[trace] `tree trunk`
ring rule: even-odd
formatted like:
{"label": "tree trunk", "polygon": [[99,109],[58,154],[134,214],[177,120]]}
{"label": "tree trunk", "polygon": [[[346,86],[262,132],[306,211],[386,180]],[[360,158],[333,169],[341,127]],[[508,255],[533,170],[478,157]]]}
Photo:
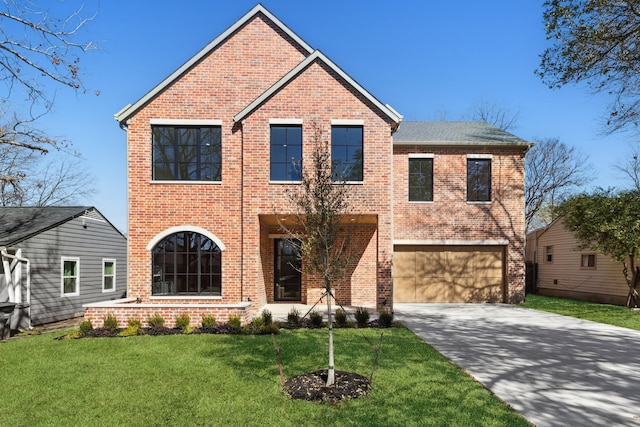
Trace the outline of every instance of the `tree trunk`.
{"label": "tree trunk", "polygon": [[329,386],[333,385],[335,382],[334,355],[333,342],[333,324],[331,308],[331,287],[328,282],[326,286],[327,292],[327,306],[329,337],[329,362],[328,367],[327,380],[326,385]]}

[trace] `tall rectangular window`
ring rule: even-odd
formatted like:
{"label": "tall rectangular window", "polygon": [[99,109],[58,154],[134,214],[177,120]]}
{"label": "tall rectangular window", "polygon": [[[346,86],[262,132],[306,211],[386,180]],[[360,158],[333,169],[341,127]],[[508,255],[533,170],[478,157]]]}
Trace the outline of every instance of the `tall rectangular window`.
{"label": "tall rectangular window", "polygon": [[409,201],[416,201],[420,202],[429,201],[433,201],[433,158],[409,158],[409,177],[408,175],[409,186],[408,190],[409,196]]}
{"label": "tall rectangular window", "polygon": [[221,145],[221,128],[217,126],[157,126],[152,126],[153,144],[153,180],[166,181],[221,181],[222,162]]}
{"label": "tall rectangular window", "polygon": [[545,262],[548,263],[552,263],[553,261],[553,246],[545,246]]}
{"label": "tall rectangular window", "polygon": [[581,254],[581,268],[586,269],[595,269],[596,267],[596,255],[594,254]]}
{"label": "tall rectangular window", "polygon": [[103,262],[103,286],[102,288],[103,292],[111,292],[115,291],[116,275],[116,259],[104,259]]}
{"label": "tall rectangular window", "polygon": [[332,126],[331,133],[331,149],[332,171],[334,181],[363,181],[363,126]]}
{"label": "tall rectangular window", "polygon": [[491,201],[491,159],[485,158],[467,158],[467,201],[472,202],[486,202]]}
{"label": "tall rectangular window", "polygon": [[270,132],[270,181],[301,181],[302,154],[302,126],[296,125],[271,125]]}
{"label": "tall rectangular window", "polygon": [[61,292],[62,296],[75,296],[79,295],[79,287],[80,283],[79,266],[80,260],[77,258],[63,257],[61,261]]}

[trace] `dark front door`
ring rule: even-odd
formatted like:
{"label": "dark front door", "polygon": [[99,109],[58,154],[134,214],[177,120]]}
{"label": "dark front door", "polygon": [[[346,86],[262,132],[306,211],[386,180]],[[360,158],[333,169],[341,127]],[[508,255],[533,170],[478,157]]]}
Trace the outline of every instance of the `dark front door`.
{"label": "dark front door", "polygon": [[295,247],[290,241],[283,239],[274,239],[274,301],[301,301],[301,259],[298,252]]}

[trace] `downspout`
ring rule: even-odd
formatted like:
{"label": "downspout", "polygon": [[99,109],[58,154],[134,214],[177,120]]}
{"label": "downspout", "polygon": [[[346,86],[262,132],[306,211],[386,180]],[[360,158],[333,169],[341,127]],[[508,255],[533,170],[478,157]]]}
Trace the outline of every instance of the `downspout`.
{"label": "downspout", "polygon": [[[30,260],[26,258],[17,256],[10,254],[6,251],[6,247],[0,248],[0,252],[3,258],[6,257],[26,264],[27,272],[27,291],[28,317],[28,329],[33,329],[31,323],[31,291]],[[20,298],[16,298],[14,294],[14,299],[21,299],[21,294]],[[8,274],[11,274],[10,270]]]}
{"label": "downspout", "polygon": [[245,231],[244,224],[244,208],[245,204],[244,195],[244,184],[245,186],[244,178],[245,174],[244,171],[245,167],[244,160],[244,127],[245,121],[244,119],[240,121],[241,131],[241,179],[241,185],[240,189],[241,197],[240,222],[241,226],[240,242],[241,254],[241,266],[240,270],[241,274],[240,279],[241,287],[240,302],[244,301],[244,278],[245,274],[244,263],[245,252],[244,241],[244,235]]}

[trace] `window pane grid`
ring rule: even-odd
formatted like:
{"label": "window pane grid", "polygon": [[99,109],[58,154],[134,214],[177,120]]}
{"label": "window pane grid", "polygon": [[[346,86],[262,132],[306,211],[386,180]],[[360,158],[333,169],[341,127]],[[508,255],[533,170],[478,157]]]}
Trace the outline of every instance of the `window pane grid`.
{"label": "window pane grid", "polygon": [[153,126],[152,130],[153,140],[153,180],[186,180],[209,181],[220,181],[222,164],[221,151],[221,129],[217,127],[187,127]]}
{"label": "window pane grid", "polygon": [[195,232],[180,232],[166,237],[153,248],[153,278],[152,295],[221,295],[221,255],[219,247],[207,237]]}
{"label": "window pane grid", "polygon": [[433,201],[433,159],[427,158],[425,159],[409,159],[409,201]]}
{"label": "window pane grid", "polygon": [[467,159],[467,201],[491,201],[491,159]]}
{"label": "window pane grid", "polygon": [[334,181],[363,181],[363,130],[361,126],[332,126],[331,137],[331,148],[332,172]]}
{"label": "window pane grid", "polygon": [[275,181],[301,181],[302,146],[302,126],[284,126],[271,126],[270,131],[270,180]]}

